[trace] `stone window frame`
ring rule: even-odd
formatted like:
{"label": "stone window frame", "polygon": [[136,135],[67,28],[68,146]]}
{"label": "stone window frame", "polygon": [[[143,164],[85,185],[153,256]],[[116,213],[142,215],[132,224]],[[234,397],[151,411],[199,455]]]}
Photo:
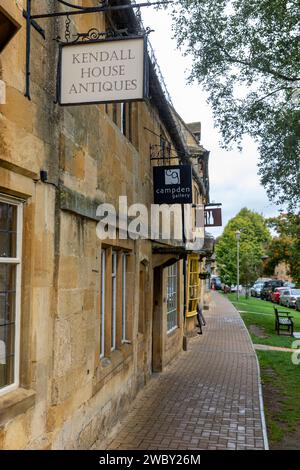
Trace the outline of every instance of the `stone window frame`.
{"label": "stone window frame", "polygon": [[16,256],[11,258],[7,257],[0,257],[0,264],[12,265],[16,266],[15,289],[15,326],[14,349],[14,383],[0,389],[0,397],[6,394],[14,391],[18,389],[20,385],[20,360],[21,338],[21,281],[22,259],[22,249],[23,227],[23,201],[17,198],[0,194],[0,202],[16,206],[17,210],[16,237]]}

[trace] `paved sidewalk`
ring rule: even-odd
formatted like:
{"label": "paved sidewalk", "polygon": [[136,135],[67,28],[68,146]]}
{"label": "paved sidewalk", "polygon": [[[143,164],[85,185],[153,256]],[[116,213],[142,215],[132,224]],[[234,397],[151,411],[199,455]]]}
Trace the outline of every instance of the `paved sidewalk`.
{"label": "paved sidewalk", "polygon": [[263,429],[260,402],[259,380],[256,356],[249,336],[239,314],[228,300],[217,293],[213,293],[212,309],[206,315],[207,325],[204,329],[204,334],[192,339],[189,344],[189,351],[184,353],[161,374],[156,375],[139,395],[132,405],[129,413],[110,437],[107,443],[106,449],[164,449],[196,450],[209,449],[264,449]]}

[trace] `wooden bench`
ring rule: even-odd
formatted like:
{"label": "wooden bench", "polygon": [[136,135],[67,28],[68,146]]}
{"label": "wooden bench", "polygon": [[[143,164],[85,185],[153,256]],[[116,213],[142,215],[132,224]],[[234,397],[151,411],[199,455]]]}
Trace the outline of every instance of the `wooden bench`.
{"label": "wooden bench", "polygon": [[278,335],[280,335],[280,331],[284,331],[289,332],[292,337],[293,335],[294,327],[293,318],[294,317],[290,316],[289,312],[283,311],[278,310],[275,306],[274,308],[275,318],[275,331],[276,331]]}

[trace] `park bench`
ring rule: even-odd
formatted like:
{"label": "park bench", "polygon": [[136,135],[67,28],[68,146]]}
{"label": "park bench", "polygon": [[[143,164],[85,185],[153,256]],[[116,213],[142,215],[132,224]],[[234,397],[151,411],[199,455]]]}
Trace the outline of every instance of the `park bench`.
{"label": "park bench", "polygon": [[280,335],[280,331],[284,331],[289,332],[292,337],[293,335],[294,327],[293,318],[294,317],[290,316],[289,312],[283,311],[278,310],[277,307],[274,307],[275,317],[275,331],[276,331],[278,335]]}

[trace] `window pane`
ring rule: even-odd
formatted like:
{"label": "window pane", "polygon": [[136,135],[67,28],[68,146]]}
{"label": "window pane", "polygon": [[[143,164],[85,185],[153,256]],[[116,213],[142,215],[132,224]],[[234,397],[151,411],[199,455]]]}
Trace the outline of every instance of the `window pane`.
{"label": "window pane", "polygon": [[103,357],[105,353],[105,288],[106,266],[106,255],[105,250],[102,250],[101,255],[101,315],[100,336],[100,356]]}
{"label": "window pane", "polygon": [[16,283],[16,265],[0,264],[0,325],[9,322],[15,322],[15,305]]}
{"label": "window pane", "polygon": [[16,257],[16,241],[17,219],[17,207],[13,205],[1,202],[0,203],[0,257]]}
{"label": "window pane", "polygon": [[125,341],[126,339],[126,287],[126,280],[127,262],[127,258],[126,254],[123,254],[122,257],[122,340]]}
{"label": "window pane", "polygon": [[169,331],[177,327],[177,265],[175,264],[168,268],[168,272],[167,295],[167,330]]}
{"label": "window pane", "polygon": [[111,328],[111,348],[113,351],[116,347],[116,279],[117,259],[117,255],[114,251],[112,254],[112,307]]}
{"label": "window pane", "polygon": [[14,381],[14,360],[15,338],[15,310],[16,266],[12,265],[0,264],[0,388],[2,388],[13,383]]}

